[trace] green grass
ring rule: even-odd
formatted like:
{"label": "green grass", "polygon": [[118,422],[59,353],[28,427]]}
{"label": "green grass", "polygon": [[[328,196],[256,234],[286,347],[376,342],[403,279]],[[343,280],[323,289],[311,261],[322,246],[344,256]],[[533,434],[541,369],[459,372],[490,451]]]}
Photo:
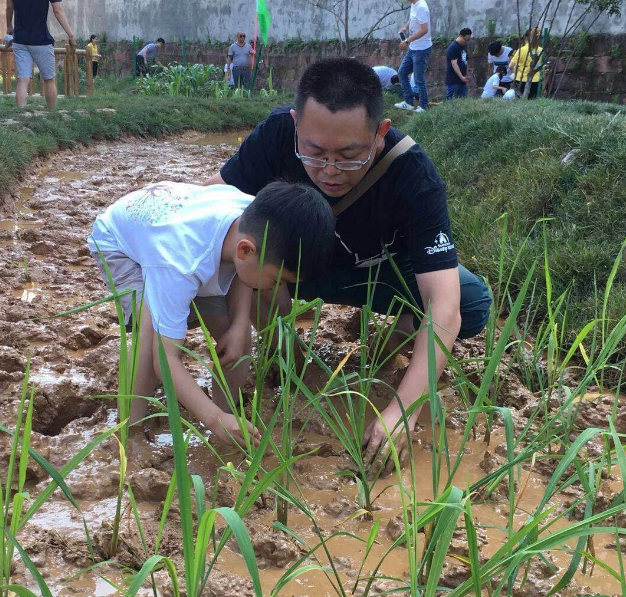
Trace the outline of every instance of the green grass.
{"label": "green grass", "polygon": [[[38,96],[29,99],[27,111],[17,109],[14,98],[0,96],[0,189],[9,189],[18,179],[24,168],[36,157],[42,157],[61,149],[89,143],[95,140],[116,139],[126,134],[157,137],[189,129],[211,132],[251,129],[275,107],[293,101],[291,96],[215,99],[160,96],[156,98],[132,95],[132,79],[101,83],[102,87],[93,98],[71,98],[59,100],[56,112],[47,112],[43,99]],[[105,108],[114,109],[115,113],[99,111]]]}

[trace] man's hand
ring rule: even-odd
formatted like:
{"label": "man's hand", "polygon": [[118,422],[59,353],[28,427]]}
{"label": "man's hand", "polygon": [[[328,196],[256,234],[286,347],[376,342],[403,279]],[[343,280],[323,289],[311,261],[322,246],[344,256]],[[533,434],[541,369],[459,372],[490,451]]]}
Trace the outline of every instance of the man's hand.
{"label": "man's hand", "polygon": [[401,41],[399,45],[400,50],[404,51],[405,50],[408,48],[408,43],[405,41]]}
{"label": "man's hand", "polygon": [[247,320],[244,324],[232,324],[229,328],[222,336],[217,343],[216,350],[220,360],[220,365],[225,369],[231,369],[245,353],[246,342],[250,324]]}
{"label": "man's hand", "polygon": [[[381,420],[377,417],[368,427],[364,434],[363,457],[365,468],[372,470],[375,475],[383,468],[383,477],[391,473],[395,465],[394,461],[390,454],[387,434]],[[397,404],[390,404],[381,414],[382,419],[395,444],[401,466],[405,464],[408,459],[408,450],[412,448],[406,434],[401,412]],[[409,420],[409,430],[413,429],[418,413],[414,413]]]}
{"label": "man's hand", "polygon": [[68,42],[69,45],[73,50],[77,49],[78,45],[76,40],[74,36],[70,36]]}
{"label": "man's hand", "polygon": [[398,31],[398,33],[403,33],[407,31],[407,26],[405,25],[401,27]]}
{"label": "man's hand", "polygon": [[469,82],[469,78],[466,74],[466,76],[461,76],[460,78],[463,83],[467,84]]}
{"label": "man's hand", "polygon": [[9,35],[13,35],[14,33],[14,27],[12,26],[8,27],[7,28],[7,34]]}
{"label": "man's hand", "polygon": [[[246,445],[244,434],[240,428],[238,420],[234,415],[227,413],[221,413],[210,430],[223,442],[233,442],[245,447]],[[261,436],[260,432],[251,425],[250,421],[245,421],[252,445],[256,446],[260,443]]]}

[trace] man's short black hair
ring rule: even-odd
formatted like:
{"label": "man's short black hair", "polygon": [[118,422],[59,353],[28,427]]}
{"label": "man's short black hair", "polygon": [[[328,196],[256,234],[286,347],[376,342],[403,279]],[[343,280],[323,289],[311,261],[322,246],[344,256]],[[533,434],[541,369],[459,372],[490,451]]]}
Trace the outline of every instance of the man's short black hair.
{"label": "man's short black hair", "polygon": [[322,275],[328,266],[334,250],[335,236],[335,218],[329,204],[316,189],[306,185],[275,181],[263,188],[242,214],[239,227],[240,231],[253,237],[260,255],[267,226],[267,237],[263,262],[279,266],[283,263],[285,269],[295,273],[299,272],[300,279],[314,279]]}
{"label": "man's short black hair", "polygon": [[320,59],[309,66],[302,75],[298,84],[296,99],[296,110],[299,114],[303,114],[305,105],[308,99],[313,99],[324,106],[333,113],[341,110],[350,109],[362,106],[366,109],[367,116],[373,127],[377,126],[382,119],[384,102],[382,88],[379,78],[371,67],[352,58],[334,57]]}
{"label": "man's short black hair", "polygon": [[493,56],[499,56],[500,53],[502,49],[502,43],[499,41],[494,41],[489,44],[488,49],[488,53]]}
{"label": "man's short black hair", "polygon": [[159,42],[163,44],[164,45],[165,45],[165,41],[162,37],[158,37],[160,38],[157,38],[156,42],[159,43]]}
{"label": "man's short black hair", "polygon": [[472,36],[472,32],[470,28],[462,28],[460,32],[460,36],[464,36],[463,37],[468,35]]}
{"label": "man's short black hair", "polygon": [[392,75],[390,79],[390,83],[393,85],[395,85],[399,84],[399,77],[396,73],[395,75]]}
{"label": "man's short black hair", "polygon": [[507,67],[503,65],[498,65],[495,72],[498,73],[506,74],[507,72]]}

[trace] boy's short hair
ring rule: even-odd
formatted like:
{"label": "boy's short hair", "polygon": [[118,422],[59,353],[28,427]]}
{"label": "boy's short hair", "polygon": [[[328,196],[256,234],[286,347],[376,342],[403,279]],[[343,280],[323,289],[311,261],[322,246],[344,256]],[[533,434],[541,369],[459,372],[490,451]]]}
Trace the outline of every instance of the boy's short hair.
{"label": "boy's short hair", "polygon": [[162,37],[158,37],[160,38],[157,38],[156,43],[160,43],[164,45],[165,45],[165,41]]}
{"label": "boy's short hair", "polygon": [[494,41],[489,44],[488,49],[488,53],[493,56],[498,56],[500,53],[502,49],[502,43],[499,41]]}
{"label": "boy's short hair", "polygon": [[507,72],[507,67],[503,65],[499,65],[496,69],[496,74],[499,73],[506,74]]}
{"label": "boy's short hair", "polygon": [[393,85],[399,84],[399,75],[395,74],[396,75],[392,75],[390,79],[390,83]]}
{"label": "boy's short hair", "polygon": [[335,218],[329,204],[316,189],[306,185],[277,181],[269,184],[258,193],[253,201],[243,212],[239,227],[240,231],[253,237],[260,255],[267,226],[267,237],[263,262],[279,266],[284,263],[284,268],[294,273],[299,272],[300,279],[314,279],[322,275],[328,266],[334,250],[335,228]]}
{"label": "boy's short hair", "polygon": [[465,36],[472,35],[472,30],[469,28],[464,28],[460,30],[460,36],[465,37]]}

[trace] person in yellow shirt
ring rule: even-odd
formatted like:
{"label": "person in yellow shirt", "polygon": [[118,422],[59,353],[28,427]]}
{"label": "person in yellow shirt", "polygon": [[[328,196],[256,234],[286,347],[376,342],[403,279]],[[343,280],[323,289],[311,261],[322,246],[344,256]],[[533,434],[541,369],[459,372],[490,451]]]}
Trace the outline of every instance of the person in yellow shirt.
{"label": "person in yellow shirt", "polygon": [[540,32],[538,28],[531,28],[528,33],[525,44],[513,54],[509,67],[515,74],[515,80],[519,88],[520,93],[523,94],[530,75],[532,72],[531,86],[528,98],[533,99],[537,97],[538,87],[541,76],[541,67],[540,62],[543,51],[543,47],[539,46],[540,36]]}
{"label": "person in yellow shirt", "polygon": [[99,58],[97,57],[98,53],[98,47],[97,45],[99,40],[97,35],[94,34],[90,36],[90,42],[86,45],[91,51],[93,57],[92,62],[93,76],[96,77],[98,70],[98,64]]}

